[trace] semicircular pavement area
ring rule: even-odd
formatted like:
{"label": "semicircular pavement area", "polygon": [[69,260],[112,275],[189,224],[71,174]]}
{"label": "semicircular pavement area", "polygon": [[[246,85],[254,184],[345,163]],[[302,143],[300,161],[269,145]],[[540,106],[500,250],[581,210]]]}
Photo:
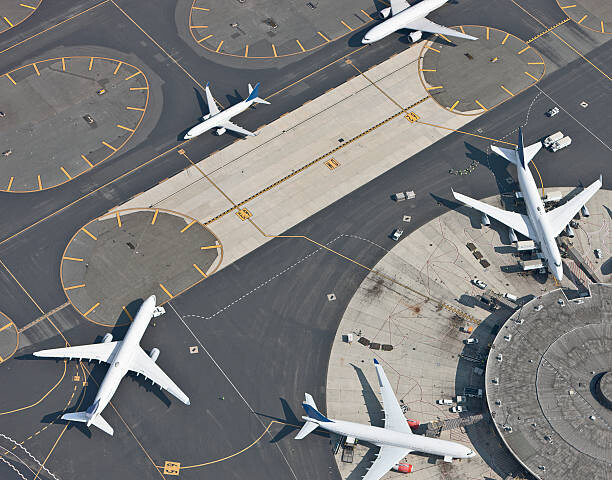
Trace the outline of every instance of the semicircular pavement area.
{"label": "semicircular pavement area", "polygon": [[88,320],[98,324],[109,326],[128,323],[136,313],[142,301],[152,294],[156,295],[158,305],[162,304],[211,275],[220,265],[224,253],[221,243],[211,230],[192,218],[173,212],[157,209],[139,209],[113,212],[90,222],[79,230],[70,241],[62,257],[60,273],[63,288],[69,301]]}
{"label": "semicircular pavement area", "polygon": [[32,15],[42,2],[42,0],[3,0],[1,6],[0,17],[0,33],[2,33],[13,28],[27,19],[31,15]]}
{"label": "semicircular pavement area", "polygon": [[332,2],[321,2],[317,0],[298,2],[276,2],[272,0],[194,0],[189,17],[189,29],[195,41],[201,46],[213,52],[233,56],[251,58],[273,58],[304,53],[351,34],[362,26],[372,22],[377,15],[372,0],[339,0]]}
{"label": "semicircular pavement area", "polygon": [[478,114],[493,108],[535,84],[542,78],[545,72],[545,63],[541,55],[527,43],[507,32],[490,27],[480,26],[461,26],[453,28],[479,38],[474,41],[434,35],[429,42],[425,42],[419,61],[419,71],[421,80],[426,90],[436,102],[449,111],[461,114]]}
{"label": "semicircular pavement area", "polygon": [[99,57],[67,57],[44,60],[22,66],[0,76],[0,96],[2,100],[0,123],[3,133],[0,148],[0,191],[25,192],[42,190],[58,186],[82,174],[110,157],[123,147],[139,126],[147,108],[149,91],[147,78],[139,68],[118,60]]}
{"label": "semicircular pavement area", "polygon": [[557,4],[569,18],[581,26],[599,33],[612,34],[612,2],[609,0],[557,0]]}

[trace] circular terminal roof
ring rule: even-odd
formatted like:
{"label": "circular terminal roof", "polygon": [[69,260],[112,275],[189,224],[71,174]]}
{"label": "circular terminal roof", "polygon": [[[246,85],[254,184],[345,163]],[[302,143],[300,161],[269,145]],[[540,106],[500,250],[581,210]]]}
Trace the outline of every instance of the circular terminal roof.
{"label": "circular terminal roof", "polygon": [[486,369],[487,401],[497,429],[505,443],[519,461],[538,478],[561,478],[575,474],[586,475],[591,479],[608,479],[612,470],[612,396],[612,285],[596,284],[591,286],[591,297],[568,300],[560,289],[530,301],[506,322],[493,342]]}

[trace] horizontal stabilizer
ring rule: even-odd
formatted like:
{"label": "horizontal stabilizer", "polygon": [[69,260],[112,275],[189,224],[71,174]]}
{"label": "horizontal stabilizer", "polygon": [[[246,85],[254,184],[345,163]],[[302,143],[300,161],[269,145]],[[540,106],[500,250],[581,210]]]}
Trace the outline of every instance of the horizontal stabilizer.
{"label": "horizontal stabilizer", "polygon": [[299,440],[304,438],[318,427],[318,424],[314,422],[306,421],[306,422],[298,433],[295,437],[295,439]]}
{"label": "horizontal stabilizer", "polygon": [[516,150],[499,147],[495,146],[491,146],[492,151],[501,157],[512,163],[516,165],[518,164],[517,154]]}
{"label": "horizontal stabilizer", "polygon": [[[63,420],[80,422],[83,423],[88,423],[92,418],[92,414],[85,412],[77,412],[65,414],[61,417]],[[114,432],[113,428],[105,421],[101,415],[97,415],[90,424],[92,424],[106,433],[112,436]]]}

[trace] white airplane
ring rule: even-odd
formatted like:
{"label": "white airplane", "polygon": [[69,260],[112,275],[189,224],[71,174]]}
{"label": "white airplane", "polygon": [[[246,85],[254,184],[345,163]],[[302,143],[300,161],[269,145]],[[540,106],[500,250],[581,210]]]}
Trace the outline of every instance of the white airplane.
{"label": "white airplane", "polygon": [[375,42],[401,29],[408,29],[420,32],[425,32],[457,37],[472,40],[477,40],[477,38],[460,32],[450,28],[439,25],[425,18],[428,14],[444,5],[449,0],[424,0],[412,6],[405,0],[390,0],[390,7],[384,9],[380,12],[385,20],[368,31],[362,40],[362,43],[367,44]]}
{"label": "white airplane", "polygon": [[209,113],[202,117],[202,122],[189,130],[184,137],[184,139],[192,139],[211,129],[216,128],[216,135],[222,135],[228,130],[247,136],[254,136],[258,133],[251,132],[231,122],[232,118],[250,107],[253,103],[270,104],[269,102],[258,97],[258,91],[261,83],[257,83],[254,88],[250,84],[248,85],[249,95],[246,99],[224,110],[220,111],[210,91],[208,82],[205,88],[206,97]]}
{"label": "white airplane", "polygon": [[494,152],[516,166],[521,193],[525,201],[527,215],[506,211],[473,199],[453,191],[454,197],[459,201],[483,213],[482,221],[485,225],[489,224],[489,215],[510,228],[509,235],[511,239],[516,239],[515,231],[533,240],[539,247],[547,264],[548,268],[557,280],[561,281],[563,277],[563,271],[560,253],[555,238],[565,230],[569,235],[574,236],[569,223],[581,209],[584,216],[589,215],[586,204],[590,199],[602,186],[602,177],[564,204],[546,213],[543,203],[528,165],[543,146],[540,142],[524,148],[522,129],[519,128],[518,146],[515,150],[491,146]]}
{"label": "white airplane", "polygon": [[113,341],[110,333],[105,334],[100,344],[95,344],[38,351],[33,354],[38,357],[73,358],[103,361],[109,364],[109,369],[102,382],[93,403],[86,411],[64,414],[61,419],[86,423],[88,427],[93,424],[108,434],[113,436],[113,429],[101,415],[102,411],[107,406],[124,376],[130,371],[141,374],[169,392],[184,403],[190,406],[190,400],[180,389],[155,363],[160,353],[159,349],[153,348],[148,355],[139,345],[141,339],[152,317],[163,314],[162,307],[156,308],[156,298],[153,294],[142,304],[126,334],[123,341]]}
{"label": "white airplane", "polygon": [[441,456],[446,462],[450,462],[455,458],[471,458],[476,455],[474,451],[463,445],[453,442],[417,435],[413,433],[406,419],[396,398],[391,385],[378,361],[374,359],[375,366],[379,382],[385,413],[385,424],[384,428],[377,427],[339,420],[329,419],[319,412],[311,395],[306,392],[303,407],[306,413],[302,418],[306,422],[294,439],[302,439],[319,427],[341,436],[352,437],[380,446],[380,450],[376,459],[362,480],[378,480],[391,469],[410,471],[412,467],[401,469],[400,461],[408,454],[415,451]]}

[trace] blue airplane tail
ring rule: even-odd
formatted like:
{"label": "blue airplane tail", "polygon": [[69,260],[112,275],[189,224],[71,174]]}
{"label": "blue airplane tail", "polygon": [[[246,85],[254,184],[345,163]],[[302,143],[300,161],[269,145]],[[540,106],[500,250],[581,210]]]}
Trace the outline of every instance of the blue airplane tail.
{"label": "blue airplane tail", "polygon": [[256,87],[252,87],[250,83],[248,86],[249,90],[249,95],[245,101],[247,102],[252,101],[256,103],[269,104],[271,104],[270,103],[258,97],[260,84],[259,82],[254,86]]}
{"label": "blue airplane tail", "polygon": [[302,439],[316,429],[320,424],[316,422],[332,422],[334,421],[329,419],[319,412],[313,398],[310,394],[306,393],[305,396],[305,402],[302,404],[307,416],[301,417],[306,421],[294,439]]}

